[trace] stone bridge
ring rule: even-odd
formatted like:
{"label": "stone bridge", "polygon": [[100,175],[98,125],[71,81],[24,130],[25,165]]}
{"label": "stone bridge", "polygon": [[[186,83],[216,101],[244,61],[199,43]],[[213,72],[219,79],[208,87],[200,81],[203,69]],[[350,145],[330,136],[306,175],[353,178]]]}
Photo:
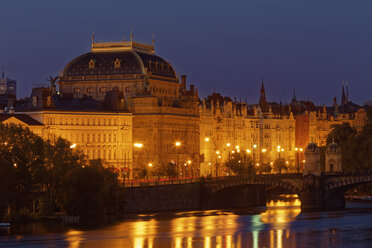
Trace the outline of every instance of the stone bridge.
{"label": "stone bridge", "polygon": [[349,189],[365,183],[372,182],[372,173],[344,173],[324,173],[320,176],[316,176],[311,174],[305,176],[296,173],[290,174],[278,174],[256,175],[240,177],[236,176],[232,177],[213,178],[203,181],[202,186],[203,196],[205,196],[205,201],[203,205],[207,206],[212,205],[223,205],[223,202],[229,202],[234,205],[237,198],[244,197],[244,189],[249,188],[255,185],[273,186],[281,188],[298,195],[301,201],[301,208],[304,210],[313,210],[336,209],[345,207],[345,192]]}

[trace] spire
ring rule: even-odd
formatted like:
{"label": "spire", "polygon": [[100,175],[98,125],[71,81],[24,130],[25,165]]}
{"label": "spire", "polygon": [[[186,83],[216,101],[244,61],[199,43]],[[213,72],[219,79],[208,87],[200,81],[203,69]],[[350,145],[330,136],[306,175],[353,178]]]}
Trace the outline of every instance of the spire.
{"label": "spire", "polygon": [[2,66],[2,79],[6,78],[5,77],[5,69],[3,64]]}
{"label": "spire", "polygon": [[296,91],[294,87],[293,92],[293,96],[292,100],[296,101]]}
{"label": "spire", "polygon": [[92,47],[93,47],[94,41],[94,30],[92,30],[91,39],[92,43]]}
{"label": "spire", "polygon": [[348,86],[348,82],[346,79],[346,98],[347,104],[349,101],[349,95]]}
{"label": "spire", "polygon": [[344,81],[342,81],[342,91],[341,102],[341,106],[343,106],[347,104],[347,99],[345,93],[344,85]]}
{"label": "spire", "polygon": [[152,45],[154,48],[155,40],[155,36],[153,32],[152,34]]}
{"label": "spire", "polygon": [[262,110],[262,112],[268,112],[269,110],[269,108],[266,98],[264,85],[263,76],[262,74],[262,78],[260,94],[259,105]]}
{"label": "spire", "polygon": [[133,29],[131,27],[131,43],[133,40]]}

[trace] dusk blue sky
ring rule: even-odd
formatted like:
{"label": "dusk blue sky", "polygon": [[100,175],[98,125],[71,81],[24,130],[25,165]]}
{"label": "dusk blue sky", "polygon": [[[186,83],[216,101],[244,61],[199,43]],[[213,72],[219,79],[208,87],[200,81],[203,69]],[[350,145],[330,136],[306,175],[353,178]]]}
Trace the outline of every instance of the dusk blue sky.
{"label": "dusk blue sky", "polygon": [[156,53],[170,62],[179,74],[187,74],[189,83],[195,84],[199,91],[200,96],[205,97],[214,91],[253,103],[258,102],[261,76],[263,72],[268,100],[289,103],[295,87],[298,99],[311,99],[317,104],[331,104],[335,95],[340,98],[342,80],[349,80],[350,99],[359,104],[372,99],[372,1],[329,0],[315,1],[288,0],[210,1],[201,0],[173,1],[100,1],[0,0],[0,64],[5,66],[6,76],[18,80],[18,96],[23,97],[29,95],[34,84],[45,83],[48,76],[58,74],[70,60],[90,50],[91,33],[94,29],[96,41],[118,41],[123,39],[125,33],[128,39],[132,26],[135,40],[150,43],[153,31],[156,39]]}

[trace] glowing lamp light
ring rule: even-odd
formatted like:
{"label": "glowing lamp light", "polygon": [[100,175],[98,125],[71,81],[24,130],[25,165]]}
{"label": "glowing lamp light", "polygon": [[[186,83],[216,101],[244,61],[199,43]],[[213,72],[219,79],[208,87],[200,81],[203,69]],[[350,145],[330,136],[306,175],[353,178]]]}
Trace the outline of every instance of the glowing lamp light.
{"label": "glowing lamp light", "polygon": [[273,165],[273,162],[270,162],[270,165]]}
{"label": "glowing lamp light", "polygon": [[76,146],[75,142],[74,144],[70,145],[71,150],[72,149],[76,147]]}
{"label": "glowing lamp light", "polygon": [[221,155],[219,155],[218,157],[220,160],[221,156]]}
{"label": "glowing lamp light", "polygon": [[240,149],[237,149],[238,154],[240,151]]}
{"label": "glowing lamp light", "polygon": [[264,148],[265,149],[262,149],[263,154],[264,153],[268,150]]}
{"label": "glowing lamp light", "polygon": [[303,163],[307,162],[305,161],[307,160],[302,160]]}
{"label": "glowing lamp light", "polygon": [[148,166],[151,167],[154,165],[151,163],[149,163]]}
{"label": "glowing lamp light", "polygon": [[15,162],[14,165],[15,169],[17,166],[17,164]]}
{"label": "glowing lamp light", "polygon": [[298,151],[298,148],[296,146],[295,151]]}
{"label": "glowing lamp light", "polygon": [[289,161],[286,161],[286,164],[289,164]]}
{"label": "glowing lamp light", "polygon": [[220,151],[216,151],[217,156],[219,153],[220,155]]}
{"label": "glowing lamp light", "polygon": [[206,142],[209,142],[210,140],[209,136],[208,138],[207,136],[205,139]]}
{"label": "glowing lamp light", "polygon": [[181,146],[181,142],[177,141],[175,144],[177,147]]}
{"label": "glowing lamp light", "polygon": [[303,150],[303,148],[298,149],[302,152]]}
{"label": "glowing lamp light", "polygon": [[235,153],[235,151],[232,151],[232,153]]}
{"label": "glowing lamp light", "polygon": [[234,148],[238,149],[241,147],[237,146]]}
{"label": "glowing lamp light", "polygon": [[261,164],[257,163],[256,166],[259,166]]}
{"label": "glowing lamp light", "polygon": [[134,143],[134,147],[141,148],[143,147],[143,144],[141,143]]}
{"label": "glowing lamp light", "polygon": [[247,153],[251,153],[251,150],[249,149],[246,150]]}
{"label": "glowing lamp light", "polygon": [[187,163],[190,164],[191,164],[191,160],[188,160]]}
{"label": "glowing lamp light", "polygon": [[279,145],[276,147],[279,149],[282,147]]}
{"label": "glowing lamp light", "polygon": [[253,148],[257,148],[257,145],[255,144],[254,143]]}
{"label": "glowing lamp light", "polygon": [[281,151],[284,151],[283,147],[282,149],[281,147]]}
{"label": "glowing lamp light", "polygon": [[227,143],[226,146],[229,147],[232,145],[229,143]]}

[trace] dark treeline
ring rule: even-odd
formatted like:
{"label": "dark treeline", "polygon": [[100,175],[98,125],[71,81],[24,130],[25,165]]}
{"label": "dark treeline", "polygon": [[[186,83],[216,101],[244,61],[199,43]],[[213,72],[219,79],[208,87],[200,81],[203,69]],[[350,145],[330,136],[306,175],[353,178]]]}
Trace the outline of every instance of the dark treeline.
{"label": "dark treeline", "polygon": [[356,171],[360,172],[367,171],[372,171],[372,108],[370,107],[367,111],[367,119],[366,123],[363,128],[359,133],[347,123],[343,123],[342,125],[335,125],[333,129],[329,134],[327,140],[327,144],[333,143],[333,141],[340,145],[342,154],[341,153],[342,167],[343,171]]}
{"label": "dark treeline", "polygon": [[[117,210],[120,192],[116,174],[109,169],[104,167],[101,160],[87,161],[80,150],[70,148],[70,144],[66,139],[58,138],[54,141],[44,140],[29,130],[17,125],[0,125],[0,220],[5,219],[13,221],[21,221],[36,215],[32,211],[36,209],[38,216],[47,216],[57,212],[69,215],[78,215],[82,217],[96,216],[103,214],[115,213]],[[38,202],[37,207],[34,202]]]}

